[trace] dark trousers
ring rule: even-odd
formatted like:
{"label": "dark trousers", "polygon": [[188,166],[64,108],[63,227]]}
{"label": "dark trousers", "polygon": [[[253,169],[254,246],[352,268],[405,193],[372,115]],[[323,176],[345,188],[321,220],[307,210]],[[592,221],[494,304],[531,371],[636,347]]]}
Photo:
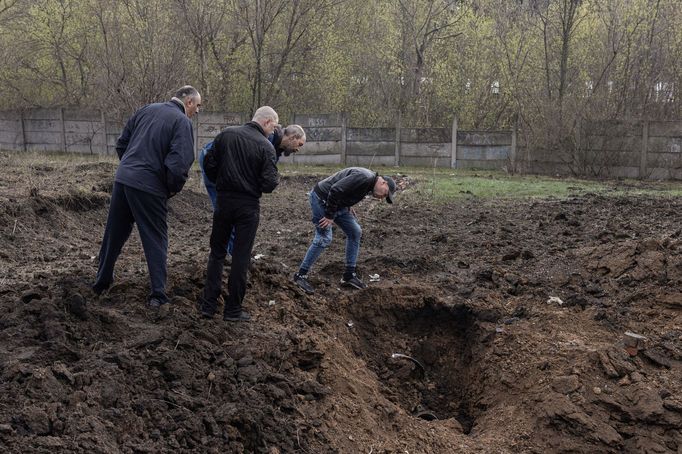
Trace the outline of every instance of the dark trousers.
{"label": "dark trousers", "polygon": [[167,224],[167,198],[141,191],[120,183],[115,182],[113,188],[107,223],[99,255],[99,264],[97,276],[94,286],[103,289],[108,288],[113,281],[114,266],[123,246],[129,237],[135,222],[137,224],[149,271],[151,287],[150,298],[156,298],[162,303],[168,302],[168,298],[165,293],[167,274],[167,251],[168,247]]}
{"label": "dark trousers", "polygon": [[227,245],[233,228],[235,233],[232,257],[232,263],[228,283],[228,295],[225,301],[224,315],[231,316],[237,315],[241,312],[242,302],[246,293],[248,268],[259,222],[260,205],[258,199],[231,197],[218,193],[216,210],[214,212],[212,230],[210,240],[210,253],[208,258],[206,284],[204,289],[203,298],[210,308],[214,311],[221,291],[222,276]]}

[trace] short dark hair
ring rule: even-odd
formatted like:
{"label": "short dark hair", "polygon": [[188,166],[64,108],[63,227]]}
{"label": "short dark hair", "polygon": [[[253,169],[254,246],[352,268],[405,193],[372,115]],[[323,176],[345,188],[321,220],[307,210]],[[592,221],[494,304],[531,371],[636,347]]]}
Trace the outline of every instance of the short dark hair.
{"label": "short dark hair", "polygon": [[187,85],[182,87],[176,91],[174,96],[179,99],[183,100],[188,97],[192,97],[193,98],[198,96],[199,92],[193,87],[189,85]]}

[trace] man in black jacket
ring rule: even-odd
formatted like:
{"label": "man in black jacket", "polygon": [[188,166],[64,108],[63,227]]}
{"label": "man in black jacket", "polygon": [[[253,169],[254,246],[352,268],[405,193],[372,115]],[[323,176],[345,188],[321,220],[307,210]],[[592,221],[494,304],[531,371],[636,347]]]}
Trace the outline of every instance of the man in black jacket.
{"label": "man in black jacket", "polygon": [[351,167],[340,171],[333,175],[317,183],[309,195],[312,212],[312,219],[316,231],[314,239],[307,252],[301,264],[298,272],[294,274],[293,281],[308,294],[314,293],[314,289],[308,281],[308,272],[324,250],[332,241],[332,224],[336,223],[346,234],[345,270],[340,284],[362,289],[367,287],[356,275],[356,265],[362,232],[352,207],[367,196],[371,195],[379,199],[386,199],[388,203],[393,203],[393,198],[396,187],[392,178],[385,176],[379,176],[376,172],[360,167]]}
{"label": "man in black jacket", "polygon": [[[284,128],[277,126],[268,139],[275,149],[277,162],[282,155],[287,156],[297,152],[306,143],[306,136],[303,128],[299,125],[290,125]],[[204,185],[214,210],[215,211],[217,195],[215,183],[211,182],[206,175],[204,168],[204,161],[206,154],[215,146],[212,140],[203,146],[199,153],[198,160],[199,166],[203,176]],[[228,255],[232,255],[234,240],[234,229],[230,237],[227,247]]]}
{"label": "man in black jacket", "polygon": [[274,146],[266,139],[278,125],[278,115],[271,107],[263,106],[256,111],[251,122],[241,126],[228,127],[215,138],[213,149],[207,152],[204,161],[204,171],[209,180],[216,184],[217,198],[210,240],[210,253],[208,258],[206,284],[198,303],[203,317],[212,318],[217,308],[217,300],[220,294],[223,267],[230,233],[235,230],[231,269],[228,284],[228,295],[225,301],[223,319],[227,321],[250,321],[250,315],[242,309],[242,302],[246,292],[248,266],[259,222],[260,198],[263,192],[271,193],[279,183]]}
{"label": "man in black jacket", "polygon": [[120,162],[115,177],[108,217],[99,256],[99,265],[96,280],[92,288],[99,295],[112,284],[115,263],[133,228],[133,223],[137,224],[150,275],[151,291],[148,302],[151,308],[157,309],[169,301],[165,291],[167,272],[167,200],[182,189],[188,177],[188,171],[194,159],[194,139],[191,118],[201,107],[201,97],[197,90],[190,86],[184,86],[177,91],[169,102],[149,104],[141,108],[129,119],[116,143],[116,149]]}

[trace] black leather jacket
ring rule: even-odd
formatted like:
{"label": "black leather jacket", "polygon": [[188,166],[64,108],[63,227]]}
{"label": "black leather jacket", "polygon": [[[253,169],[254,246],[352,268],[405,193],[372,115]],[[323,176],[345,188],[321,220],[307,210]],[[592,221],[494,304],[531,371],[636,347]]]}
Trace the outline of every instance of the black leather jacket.
{"label": "black leather jacket", "polygon": [[262,128],[257,122],[249,122],[241,126],[228,127],[217,136],[211,150],[207,152],[204,162],[204,171],[209,180],[215,183],[218,193],[224,193],[234,196],[259,199],[263,193],[271,193],[279,183],[279,176],[276,165],[276,157],[274,148],[265,136]]}
{"label": "black leather jacket", "polygon": [[342,170],[331,176],[317,183],[313,190],[325,204],[325,217],[332,219],[337,211],[341,208],[353,206],[360,201],[367,195],[372,192],[377,180],[378,174],[368,169],[359,167],[351,167]]}

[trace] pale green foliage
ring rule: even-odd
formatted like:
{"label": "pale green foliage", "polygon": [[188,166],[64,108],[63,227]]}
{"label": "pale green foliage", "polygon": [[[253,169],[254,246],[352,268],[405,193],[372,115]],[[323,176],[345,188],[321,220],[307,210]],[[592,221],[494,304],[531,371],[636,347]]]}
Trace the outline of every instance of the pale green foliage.
{"label": "pale green foliage", "polygon": [[585,118],[679,118],[682,65],[682,9],[675,0],[307,0],[0,0],[0,89],[5,109],[40,106],[77,106],[99,108],[123,116],[144,103],[167,98],[175,88],[188,82],[203,92],[205,110],[251,112],[261,104],[273,105],[287,122],[297,112],[346,112],[352,126],[394,126],[399,119],[405,126],[448,127],[456,116],[461,128],[502,129],[519,124],[526,149],[541,153],[567,153],[566,159],[574,164],[575,132]]}

